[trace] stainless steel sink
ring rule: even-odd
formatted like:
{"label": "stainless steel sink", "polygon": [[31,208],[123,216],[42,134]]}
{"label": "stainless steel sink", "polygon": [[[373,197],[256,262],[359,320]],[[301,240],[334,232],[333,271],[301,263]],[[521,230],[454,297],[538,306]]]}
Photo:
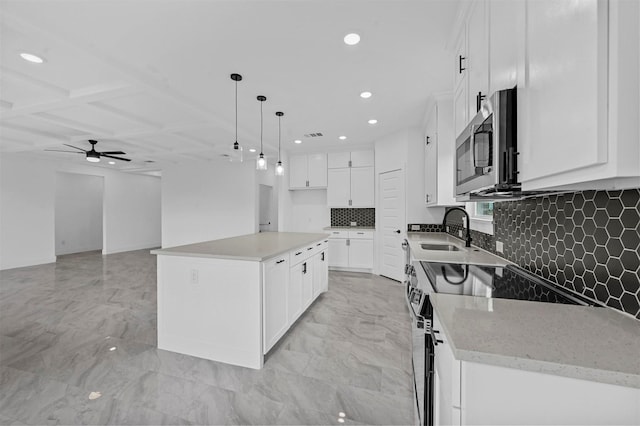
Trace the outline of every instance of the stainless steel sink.
{"label": "stainless steel sink", "polygon": [[460,251],[460,248],[454,245],[448,244],[421,244],[421,248],[425,250],[429,250],[448,251]]}

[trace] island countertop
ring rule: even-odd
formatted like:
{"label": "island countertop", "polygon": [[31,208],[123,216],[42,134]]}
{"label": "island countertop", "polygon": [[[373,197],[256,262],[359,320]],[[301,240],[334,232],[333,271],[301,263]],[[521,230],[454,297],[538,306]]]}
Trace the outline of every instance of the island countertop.
{"label": "island countertop", "polygon": [[327,238],[330,234],[320,233],[272,232],[258,233],[173,247],[152,250],[150,254],[163,255],[244,260],[253,261],[263,261],[270,258]]}
{"label": "island countertop", "polygon": [[469,361],[617,385],[640,389],[640,322],[607,308],[576,306],[558,304],[443,294],[434,293],[430,296],[433,306],[451,346],[455,358],[462,361]]}

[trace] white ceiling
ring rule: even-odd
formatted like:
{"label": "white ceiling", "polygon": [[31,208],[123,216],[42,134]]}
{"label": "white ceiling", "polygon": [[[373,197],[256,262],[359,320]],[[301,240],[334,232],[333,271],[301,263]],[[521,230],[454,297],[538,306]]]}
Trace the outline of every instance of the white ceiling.
{"label": "white ceiling", "polygon": [[[0,95],[0,151],[32,151],[53,157],[65,157],[65,153],[47,152],[43,149],[65,149],[63,142],[88,148],[87,139],[99,139],[98,150],[123,150],[133,162],[114,166],[123,169],[148,169],[187,159],[217,159],[229,152],[234,139],[234,84],[229,75],[237,71],[245,77],[238,85],[239,107],[239,142],[245,148],[259,148],[260,126],[260,106],[255,96],[264,94],[264,154],[271,158],[277,154],[277,111],[283,111],[282,148],[291,152],[329,150],[370,143],[376,139],[407,127],[421,125],[429,95],[450,89],[450,54],[444,49],[457,7],[457,1],[443,0],[334,1],[328,0],[255,1],[127,0],[114,1],[42,0],[0,1],[1,22]],[[46,58],[45,64],[32,64],[18,57],[21,52],[33,53]],[[356,47],[343,44],[343,36],[351,32],[358,32],[363,39]],[[358,94],[365,89],[374,93],[370,100],[361,99]],[[324,137],[309,139],[302,135],[321,131]],[[366,122],[373,117],[380,122],[373,127]],[[293,145],[293,139],[303,139],[302,145]],[[338,140],[339,135],[347,135],[347,141]],[[245,159],[256,156],[245,151]]]}

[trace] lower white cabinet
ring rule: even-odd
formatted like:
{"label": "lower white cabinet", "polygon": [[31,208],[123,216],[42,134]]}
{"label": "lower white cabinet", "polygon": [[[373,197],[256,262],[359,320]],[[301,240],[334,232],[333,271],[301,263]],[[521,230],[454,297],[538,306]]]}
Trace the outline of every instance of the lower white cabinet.
{"label": "lower white cabinet", "polygon": [[263,289],[263,323],[263,353],[267,353],[320,294],[328,290],[328,240],[322,240],[263,262],[263,272],[264,276]]}
{"label": "lower white cabinet", "polygon": [[374,239],[372,230],[341,230],[339,231],[332,231],[329,241],[330,254],[329,259],[329,267],[334,268],[354,269],[358,270],[367,269],[369,270],[373,268],[374,252]]}
{"label": "lower white cabinet", "polygon": [[455,358],[435,312],[432,327],[438,341],[434,348],[435,384],[434,425],[522,425],[526,424],[547,425],[567,424],[594,425],[614,424],[619,425],[640,425],[640,389],[626,387],[504,367],[459,360]]}
{"label": "lower white cabinet", "polygon": [[289,254],[266,261],[264,267],[264,309],[265,313],[264,318],[264,343],[265,347],[271,348],[286,331],[288,327],[289,321],[287,314],[287,294],[289,290],[289,279],[290,275]]}

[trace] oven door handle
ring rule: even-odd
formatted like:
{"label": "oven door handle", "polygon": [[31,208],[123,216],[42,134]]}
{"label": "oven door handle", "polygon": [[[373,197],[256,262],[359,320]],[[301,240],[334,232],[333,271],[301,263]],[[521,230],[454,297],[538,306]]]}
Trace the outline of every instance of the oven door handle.
{"label": "oven door handle", "polygon": [[405,298],[409,312],[411,316],[412,320],[416,320],[423,323],[424,322],[424,318],[420,315],[416,314],[415,310],[412,305],[411,300],[413,294],[413,290],[410,286],[409,280],[406,281],[405,292],[406,296]]}

